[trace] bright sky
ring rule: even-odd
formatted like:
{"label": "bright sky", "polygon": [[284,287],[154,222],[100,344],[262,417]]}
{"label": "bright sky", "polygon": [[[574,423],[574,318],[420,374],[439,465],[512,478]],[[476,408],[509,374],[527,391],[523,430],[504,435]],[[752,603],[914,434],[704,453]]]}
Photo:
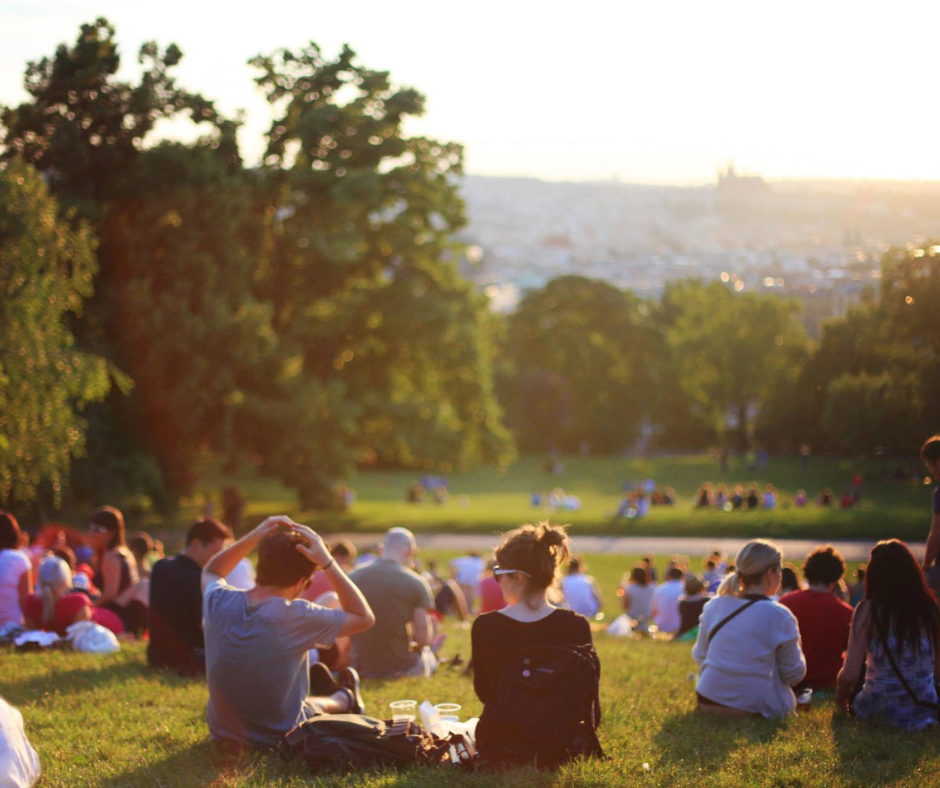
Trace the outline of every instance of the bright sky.
{"label": "bright sky", "polygon": [[940,3],[898,0],[887,4],[810,0],[772,4],[743,0],[578,1],[558,4],[525,0],[481,0],[463,5],[430,0],[360,0],[354,3],[284,0],[247,6],[198,0],[0,0],[0,104],[23,101],[22,76],[27,61],[52,54],[58,42],[74,42],[80,24],[103,15],[116,25],[126,73],[132,73],[137,49],[144,40],[178,44],[186,55],[177,72],[181,85],[215,99],[223,110],[248,112],[241,145],[249,161],[259,158],[270,116],[245,63],[253,55],[315,41],[331,56],[347,41],[367,67],[390,71],[396,82],[414,86],[428,97],[428,112],[408,130],[465,144],[469,173],[577,180],[619,178],[631,182],[694,184],[714,181],[717,168],[732,158],[740,168],[772,178],[866,178],[940,180],[940,150],[936,142],[940,105],[936,100],[937,64],[932,33],[940,21]]}

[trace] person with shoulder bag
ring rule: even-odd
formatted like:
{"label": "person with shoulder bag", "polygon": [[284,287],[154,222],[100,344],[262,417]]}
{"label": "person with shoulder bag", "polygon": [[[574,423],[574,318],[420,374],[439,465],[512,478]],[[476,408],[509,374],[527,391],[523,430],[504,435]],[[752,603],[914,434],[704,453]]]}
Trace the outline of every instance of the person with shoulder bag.
{"label": "person with shoulder bag", "polygon": [[696,688],[699,711],[729,716],[755,715],[770,718],[783,718],[795,710],[796,702],[792,687],[803,679],[806,669],[796,618],[787,608],[769,598],[778,591],[782,572],[782,556],[778,547],[769,541],[757,540],[745,545],[735,558],[736,571],[723,580],[716,597],[706,604],[701,614],[698,638],[693,649],[693,657],[701,668]]}
{"label": "person with shoulder bag", "polygon": [[880,541],[872,551],[865,579],[865,596],[853,615],[847,653],[837,680],[836,702],[838,707],[863,718],[878,718],[892,725],[914,731],[919,731],[938,723],[938,693],[936,684],[940,671],[940,606],[927,584],[923,572],[907,546],[898,540]]}

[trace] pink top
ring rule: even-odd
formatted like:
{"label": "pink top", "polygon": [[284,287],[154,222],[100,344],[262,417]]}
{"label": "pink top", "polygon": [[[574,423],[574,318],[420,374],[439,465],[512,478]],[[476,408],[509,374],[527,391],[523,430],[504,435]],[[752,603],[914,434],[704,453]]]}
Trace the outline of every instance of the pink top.
{"label": "pink top", "polygon": [[483,579],[479,585],[479,591],[481,602],[480,614],[500,610],[507,606],[498,581],[495,577],[490,576]]}

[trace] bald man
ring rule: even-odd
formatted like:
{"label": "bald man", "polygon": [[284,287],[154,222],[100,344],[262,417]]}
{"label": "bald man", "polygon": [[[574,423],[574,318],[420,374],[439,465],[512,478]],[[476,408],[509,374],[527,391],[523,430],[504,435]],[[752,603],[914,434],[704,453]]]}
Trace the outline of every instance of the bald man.
{"label": "bald man", "polygon": [[388,678],[406,676],[430,676],[437,667],[437,660],[429,647],[432,629],[429,614],[434,605],[429,583],[412,569],[417,548],[414,535],[405,528],[393,528],[386,533],[379,559],[353,572],[350,578],[362,592],[375,614],[376,622],[374,627],[353,637],[351,662],[363,677]]}

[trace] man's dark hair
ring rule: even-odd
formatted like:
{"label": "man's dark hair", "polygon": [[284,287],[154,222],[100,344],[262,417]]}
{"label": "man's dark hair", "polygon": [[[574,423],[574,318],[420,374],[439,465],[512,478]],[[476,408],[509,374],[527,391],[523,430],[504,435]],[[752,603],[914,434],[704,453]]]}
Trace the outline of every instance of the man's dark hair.
{"label": "man's dark hair", "polygon": [[20,534],[20,530],[16,519],[11,513],[0,510],[0,549],[15,549],[19,546]]}
{"label": "man's dark hair", "polygon": [[803,566],[803,573],[809,583],[825,585],[839,581],[845,573],[845,562],[837,550],[831,545],[824,545],[813,550],[807,557]]}
{"label": "man's dark hair", "polygon": [[331,555],[336,559],[341,562],[350,560],[356,556],[356,549],[353,544],[346,540],[340,540],[333,544],[331,548]]}
{"label": "man's dark hair", "polygon": [[925,442],[921,448],[920,455],[923,460],[937,463],[940,459],[940,435],[934,435]]}
{"label": "man's dark hair", "polygon": [[204,546],[220,538],[227,539],[232,539],[233,535],[232,530],[226,525],[217,519],[209,517],[205,517],[198,520],[191,526],[187,534],[186,545],[189,546],[194,540],[198,539]]}
{"label": "man's dark hair", "polygon": [[264,537],[258,548],[257,575],[256,581],[258,586],[269,586],[277,588],[286,588],[292,586],[302,579],[309,578],[317,566],[297,549],[296,545],[305,543],[304,537],[295,532],[281,532]]}
{"label": "man's dark hair", "polygon": [[680,580],[684,578],[685,574],[682,568],[675,566],[669,569],[667,576],[669,580]]}

